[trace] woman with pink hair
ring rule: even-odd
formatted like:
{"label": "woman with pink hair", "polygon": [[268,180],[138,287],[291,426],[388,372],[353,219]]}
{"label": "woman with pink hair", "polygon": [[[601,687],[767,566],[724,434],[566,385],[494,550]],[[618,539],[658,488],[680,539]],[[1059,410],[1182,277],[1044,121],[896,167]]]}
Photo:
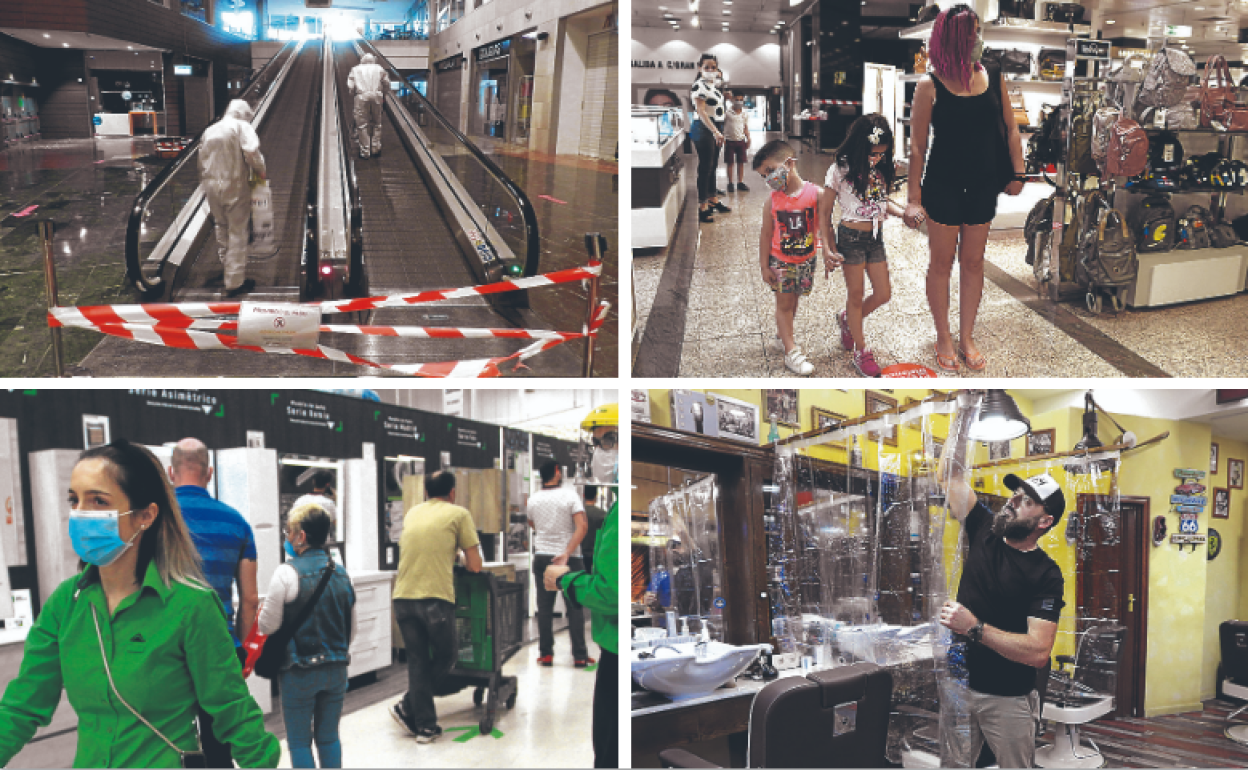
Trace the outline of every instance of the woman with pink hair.
{"label": "woman with pink hair", "polygon": [[[972,340],[984,282],[983,260],[988,233],[1000,192],[1018,196],[1025,180],[1022,146],[1000,69],[987,70],[979,62],[983,47],[978,15],[968,5],[958,4],[940,13],[932,27],[928,74],[917,84],[911,115],[911,164],[908,180],[908,201],[904,221],[913,228],[930,219],[928,231],[930,258],[926,289],[936,328],[934,351],[939,370],[956,374],[960,361],[973,371],[982,371],[988,362]],[[949,327],[950,283],[955,256],[960,265],[959,340],[955,346]]]}

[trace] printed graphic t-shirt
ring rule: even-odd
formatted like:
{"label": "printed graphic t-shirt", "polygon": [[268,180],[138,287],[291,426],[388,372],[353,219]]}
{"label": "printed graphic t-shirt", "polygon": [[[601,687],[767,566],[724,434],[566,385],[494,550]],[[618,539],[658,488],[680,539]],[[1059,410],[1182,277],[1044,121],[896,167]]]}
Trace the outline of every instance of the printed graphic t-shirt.
{"label": "printed graphic t-shirt", "polygon": [[[980,621],[1007,632],[1027,634],[1029,616],[1057,623],[1063,607],[1064,578],[1055,562],[1040,548],[1027,552],[1021,552],[1007,544],[1001,535],[992,533],[993,515],[981,501],[969,513],[964,523],[970,547],[956,601],[966,606]],[[1026,695],[1035,688],[1036,668],[1009,660],[985,645],[972,643],[967,645],[967,664],[970,687],[980,693],[1003,696]]]}
{"label": "printed graphic t-shirt", "polygon": [[853,182],[848,177],[848,169],[842,168],[839,163],[833,162],[829,168],[825,180],[825,187],[834,192],[842,210],[842,222],[873,222],[873,233],[879,226],[887,217],[887,197],[882,175],[874,169],[870,172],[865,198],[859,198]]}
{"label": "printed graphic t-shirt", "polygon": [[771,255],[781,261],[792,264],[799,264],[815,257],[817,248],[818,220],[818,200],[819,188],[808,180],[796,195],[791,196],[784,192],[773,191],[771,197],[773,232]]}

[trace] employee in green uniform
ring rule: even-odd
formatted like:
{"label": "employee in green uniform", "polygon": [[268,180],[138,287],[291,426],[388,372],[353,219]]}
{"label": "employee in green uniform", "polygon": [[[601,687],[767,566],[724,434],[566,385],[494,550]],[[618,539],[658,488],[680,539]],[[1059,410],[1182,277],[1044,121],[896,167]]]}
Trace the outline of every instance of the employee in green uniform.
{"label": "employee in green uniform", "polygon": [[83,453],[73,471],[69,492],[69,538],[86,569],[56,587],[30,630],[19,675],[9,683],[0,702],[0,764],[7,765],[41,726],[48,725],[64,690],[79,719],[75,767],[203,767],[195,723],[197,705],[213,717],[217,738],[231,747],[235,760],[245,767],[276,767],[281,752],[278,739],[264,730],[262,712],[244,684],[219,597],[202,578],[197,552],[181,517],[176,498],[157,460],[147,449],[122,440]]}

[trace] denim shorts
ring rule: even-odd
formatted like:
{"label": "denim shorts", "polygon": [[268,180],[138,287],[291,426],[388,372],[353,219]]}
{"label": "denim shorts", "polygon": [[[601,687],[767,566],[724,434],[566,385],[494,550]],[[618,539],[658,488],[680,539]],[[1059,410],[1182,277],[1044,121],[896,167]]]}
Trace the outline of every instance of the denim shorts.
{"label": "denim shorts", "polygon": [[812,292],[816,260],[813,255],[802,263],[789,263],[781,260],[772,255],[769,259],[769,266],[774,270],[780,272],[780,281],[776,284],[770,284],[773,292],[806,296]]}
{"label": "denim shorts", "polygon": [[851,265],[884,263],[887,259],[885,248],[882,237],[882,229],[878,237],[869,232],[860,231],[838,224],[837,233],[837,247],[844,259],[844,264]]}

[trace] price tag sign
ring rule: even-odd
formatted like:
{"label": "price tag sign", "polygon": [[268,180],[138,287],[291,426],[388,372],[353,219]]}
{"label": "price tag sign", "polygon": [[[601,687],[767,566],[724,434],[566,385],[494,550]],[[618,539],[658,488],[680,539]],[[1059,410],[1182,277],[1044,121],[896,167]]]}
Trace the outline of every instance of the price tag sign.
{"label": "price tag sign", "polygon": [[243,302],[239,317],[238,336],[240,344],[271,348],[311,350],[317,347],[322,313],[318,307],[287,303]]}

